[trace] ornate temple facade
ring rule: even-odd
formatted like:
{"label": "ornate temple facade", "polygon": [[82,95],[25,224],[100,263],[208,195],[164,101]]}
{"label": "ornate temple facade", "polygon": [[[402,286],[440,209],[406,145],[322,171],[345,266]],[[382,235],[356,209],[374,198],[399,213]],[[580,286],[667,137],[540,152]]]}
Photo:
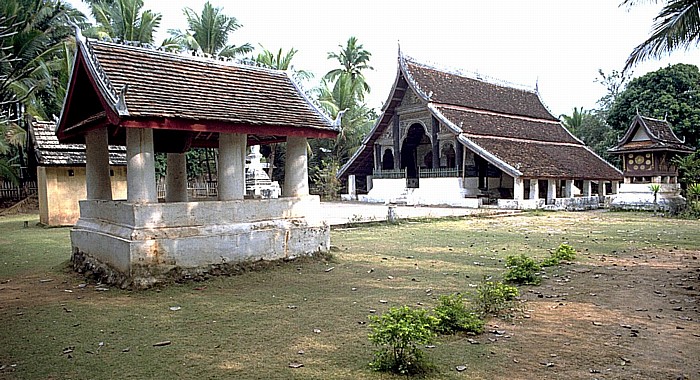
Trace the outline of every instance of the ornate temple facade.
{"label": "ornate temple facade", "polygon": [[[56,134],[62,143],[80,143],[86,145],[86,199],[80,202],[80,218],[71,231],[72,259],[75,270],[89,270],[101,276],[103,281],[124,286],[145,287],[160,281],[208,272],[225,272],[229,265],[249,261],[289,258],[328,251],[330,243],[329,226],[318,217],[319,197],[309,195],[307,148],[307,138],[335,138],[339,131],[339,120],[330,120],[300,88],[290,73],[236,62],[167,52],[134,44],[125,45],[85,39],[77,35],[77,52]],[[246,154],[249,146],[286,141],[285,180],[280,199],[246,199]],[[188,199],[185,151],[193,147],[212,147],[218,150],[218,200],[194,202]],[[115,200],[111,185],[108,145],[126,146],[126,199]],[[157,196],[154,155],[157,151],[167,153],[166,192],[164,202],[159,202]]]}
{"label": "ornate temple facade", "polygon": [[620,188],[619,194],[611,203],[611,208],[622,209],[642,209],[651,210],[657,207],[666,210],[676,210],[685,203],[685,199],[680,195],[681,189],[678,180],[678,169],[672,161],[676,155],[693,153],[693,149],[685,146],[683,141],[676,136],[669,122],[644,116],[637,114],[623,136],[615,147],[611,148],[609,152],[620,156],[623,166],[624,182]]}
{"label": "ornate temple facade", "polygon": [[622,173],[598,156],[564,128],[542,103],[537,92],[487,80],[455,70],[448,70],[417,62],[399,53],[397,76],[378,121],[348,163],[341,168],[338,177],[347,181],[348,193],[343,197],[362,201],[424,205],[449,205],[469,207],[496,205],[501,208],[522,209],[552,208],[563,209],[580,209],[597,208],[605,194],[616,192]]}

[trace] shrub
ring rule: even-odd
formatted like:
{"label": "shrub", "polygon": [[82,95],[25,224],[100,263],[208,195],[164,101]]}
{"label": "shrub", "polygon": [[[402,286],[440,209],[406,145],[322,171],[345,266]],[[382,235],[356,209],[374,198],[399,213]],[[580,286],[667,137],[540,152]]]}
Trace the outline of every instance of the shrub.
{"label": "shrub", "polygon": [[540,283],[541,280],[537,273],[541,268],[539,264],[533,259],[523,254],[517,256],[511,255],[506,258],[506,268],[509,270],[504,274],[504,279],[509,282],[520,284],[531,284],[535,285]]}
{"label": "shrub", "polygon": [[541,266],[545,267],[557,265],[562,261],[572,261],[576,258],[576,253],[575,249],[571,246],[567,244],[561,244],[555,251],[551,253],[550,257],[542,261]]}
{"label": "shrub", "polygon": [[514,299],[520,294],[517,287],[508,285],[498,281],[482,281],[477,287],[476,292],[476,296],[473,301],[476,311],[483,316],[490,315],[500,315],[503,311],[512,307]]}
{"label": "shrub", "polygon": [[463,295],[456,293],[449,295],[441,295],[439,298],[439,304],[433,310],[434,314],[437,319],[437,324],[435,328],[438,333],[447,334],[452,334],[460,331],[476,333],[480,333],[483,331],[484,321],[475,313],[467,308]]}
{"label": "shrub", "polygon": [[378,371],[409,375],[425,373],[431,370],[433,366],[417,346],[431,343],[435,336],[434,328],[438,319],[431,316],[424,309],[412,309],[406,306],[391,308],[385,313],[380,316],[370,316],[371,323],[370,327],[372,331],[369,335],[369,340],[376,345],[381,347],[374,353],[375,359],[369,364],[372,368]]}

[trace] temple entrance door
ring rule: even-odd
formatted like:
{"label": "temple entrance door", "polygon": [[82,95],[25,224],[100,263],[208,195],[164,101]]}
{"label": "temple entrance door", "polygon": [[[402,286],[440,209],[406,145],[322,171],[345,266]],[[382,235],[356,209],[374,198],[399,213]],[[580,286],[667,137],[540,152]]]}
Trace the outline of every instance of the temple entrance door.
{"label": "temple entrance door", "polygon": [[421,147],[425,148],[425,146],[430,147],[430,141],[428,137],[425,133],[425,129],[422,125],[415,123],[410,126],[408,130],[401,149],[401,168],[406,170],[406,177],[407,188],[419,188],[419,170],[420,166],[418,158],[419,157],[423,158],[424,154],[419,155],[419,151],[423,153]]}

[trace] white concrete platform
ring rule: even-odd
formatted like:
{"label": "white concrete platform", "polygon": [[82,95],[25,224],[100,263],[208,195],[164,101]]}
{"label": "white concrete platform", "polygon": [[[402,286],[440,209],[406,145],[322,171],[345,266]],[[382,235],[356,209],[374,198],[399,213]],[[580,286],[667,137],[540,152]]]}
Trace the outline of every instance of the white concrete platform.
{"label": "white concrete platform", "polygon": [[479,209],[462,207],[413,206],[380,204],[376,203],[354,202],[342,201],[344,202],[321,202],[321,214],[318,218],[325,220],[328,225],[335,226],[359,223],[378,222],[387,221],[390,207],[394,209],[395,215],[399,219],[438,218],[472,216],[512,215],[521,212],[516,210],[505,210],[489,208],[483,208]]}

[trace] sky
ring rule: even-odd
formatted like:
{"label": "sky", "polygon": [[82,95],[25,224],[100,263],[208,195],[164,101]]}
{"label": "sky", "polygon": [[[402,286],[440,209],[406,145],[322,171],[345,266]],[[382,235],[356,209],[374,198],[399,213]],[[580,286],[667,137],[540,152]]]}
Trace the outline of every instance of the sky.
{"label": "sky", "polygon": [[[605,95],[605,88],[597,82],[599,69],[606,73],[621,70],[630,52],[650,34],[654,18],[662,6],[651,2],[630,8],[618,6],[621,0],[444,0],[420,1],[356,0],[343,2],[274,0],[238,1],[210,0],[214,6],[223,8],[223,13],[236,18],[243,27],[230,35],[229,43],[239,45],[248,42],[256,47],[256,54],[264,48],[273,51],[294,48],[299,50],[292,62],[295,68],[313,72],[317,78],[306,85],[311,87],[327,72],[338,67],[337,61],[327,59],[328,52],[340,50],[350,36],[355,36],[371,55],[370,65],[375,69],[364,74],[372,92],[366,99],[368,106],[379,109],[388,96],[397,73],[398,46],[405,55],[435,66],[460,70],[531,88],[537,85],[542,100],[554,115],[571,114],[574,107],[595,108],[597,100]],[[157,45],[167,36],[170,29],[185,29],[187,25],[182,9],[189,7],[200,13],[206,0],[183,0],[177,1],[145,0],[144,9],[150,9],[162,15],[162,21],[156,37]],[[660,60],[653,59],[636,66],[633,71],[633,78],[675,63],[700,64],[700,50],[695,46],[687,51],[678,51]],[[89,14],[87,6],[79,0],[68,0],[71,4]]]}

